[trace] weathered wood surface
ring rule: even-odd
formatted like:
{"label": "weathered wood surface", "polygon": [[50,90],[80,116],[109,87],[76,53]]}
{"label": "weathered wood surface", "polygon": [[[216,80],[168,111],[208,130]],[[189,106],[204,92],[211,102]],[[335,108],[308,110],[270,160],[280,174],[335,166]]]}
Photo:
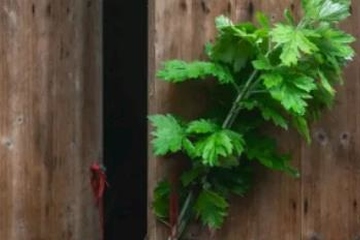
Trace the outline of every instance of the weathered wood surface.
{"label": "weathered wood surface", "polygon": [[[360,121],[360,97],[359,93],[360,89],[360,74],[359,63],[360,43],[358,39],[353,45],[357,54],[355,60],[345,70],[345,85],[338,88],[338,95],[335,109],[327,113],[321,122],[315,123],[312,129],[313,139],[313,144],[309,146],[303,145],[302,150],[302,170],[303,174],[302,181],[302,233],[305,239],[309,239],[313,236],[319,237],[313,239],[346,240],[355,240],[360,239],[360,193],[359,189],[360,183]],[[356,38],[360,38],[360,7],[358,1],[352,0],[352,16],[342,25],[344,29],[352,33]]]}
{"label": "weathered wood surface", "polygon": [[[301,170],[302,175],[300,179],[294,179],[284,174],[259,169],[256,183],[252,191],[244,198],[234,198],[230,213],[225,226],[215,238],[221,240],[293,240],[298,239],[351,240],[360,239],[359,187],[360,183],[359,144],[360,134],[358,117],[360,98],[357,93],[360,89],[359,80],[359,57],[345,71],[346,84],[338,89],[338,100],[333,111],[325,113],[323,119],[312,126],[313,143],[309,146],[292,132],[277,132],[283,150],[292,152],[294,157],[293,163]],[[204,92],[203,88],[193,84],[174,87],[156,80],[154,76],[155,70],[159,68],[162,61],[172,58],[193,59],[203,56],[202,44],[214,36],[213,20],[216,15],[225,14],[236,20],[252,20],[255,12],[259,10],[269,13],[274,21],[282,18],[283,9],[287,7],[296,13],[299,12],[300,0],[226,0],[222,1],[210,0],[151,0],[149,7],[149,107],[150,113],[154,113],[174,111],[189,117],[196,115],[202,107],[194,106],[194,102],[206,102],[203,98],[199,99],[199,92]],[[151,240],[166,240],[167,233],[161,224],[156,222],[151,212],[152,190],[158,179],[169,173],[171,166],[166,161],[155,158],[149,153],[149,179],[148,184],[149,198],[148,235]],[[352,4],[352,16],[343,26],[358,38],[360,34],[358,26],[360,19],[359,4]],[[210,239],[204,232],[191,229],[194,239]],[[359,40],[354,45],[358,53],[360,51]]]}
{"label": "weathered wood surface", "polygon": [[10,1],[2,0],[0,6],[0,51],[1,55],[0,62],[0,239],[17,240],[30,240],[99,239],[99,226],[89,183],[89,165],[101,156],[101,57],[100,1],[96,0],[81,1],[63,0]]}

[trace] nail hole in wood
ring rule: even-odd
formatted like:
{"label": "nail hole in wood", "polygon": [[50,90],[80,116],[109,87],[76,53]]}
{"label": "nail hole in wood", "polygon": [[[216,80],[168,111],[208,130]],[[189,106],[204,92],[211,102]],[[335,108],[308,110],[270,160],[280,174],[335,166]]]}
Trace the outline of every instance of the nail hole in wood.
{"label": "nail hole in wood", "polygon": [[92,4],[92,1],[87,1],[87,7],[90,8]]}
{"label": "nail hole in wood", "polygon": [[345,141],[349,139],[349,133],[342,133],[341,136],[341,140]]}
{"label": "nail hole in wood", "polygon": [[231,2],[228,2],[227,7],[227,11],[230,15],[232,8]]}
{"label": "nail hole in wood", "polygon": [[293,3],[291,3],[290,8],[290,9],[293,13],[295,10],[295,4]]}
{"label": "nail hole in wood", "polygon": [[317,233],[315,233],[311,235],[309,239],[310,240],[321,240],[322,239],[320,235]]}
{"label": "nail hole in wood", "polygon": [[360,235],[356,235],[358,236],[355,236],[353,240],[360,240]]}
{"label": "nail hole in wood", "polygon": [[249,2],[248,8],[248,12],[250,16],[252,16],[254,12],[254,6],[252,2]]}
{"label": "nail hole in wood", "polygon": [[13,141],[11,139],[7,138],[5,140],[4,138],[2,142],[3,144],[6,148],[11,149],[13,145]]}
{"label": "nail hole in wood", "polygon": [[183,0],[181,1],[180,2],[180,9],[183,11],[187,11],[187,5],[185,1]]}
{"label": "nail hole in wood", "polygon": [[328,139],[326,134],[325,131],[321,130],[319,130],[315,133],[315,137],[318,142],[323,145],[325,145],[327,143]]}
{"label": "nail hole in wood", "polygon": [[17,124],[19,124],[19,125],[23,123],[24,121],[23,117],[18,117],[16,120]]}
{"label": "nail hole in wood", "polygon": [[201,7],[203,12],[207,14],[210,13],[210,10],[208,6],[207,5],[206,1],[204,0],[202,0],[201,3]]}
{"label": "nail hole in wood", "polygon": [[52,12],[52,8],[51,4],[48,4],[46,8],[46,12],[48,16],[50,16]]}
{"label": "nail hole in wood", "polygon": [[291,201],[291,205],[293,210],[296,211],[297,207],[296,201],[293,199],[289,200]]}
{"label": "nail hole in wood", "polygon": [[32,4],[31,7],[31,11],[34,16],[36,12],[36,9],[35,4]]}
{"label": "nail hole in wood", "polygon": [[308,201],[309,200],[305,199],[304,204],[304,214],[307,214],[308,212]]}
{"label": "nail hole in wood", "polygon": [[[353,202],[353,206],[355,210],[357,207],[357,201],[356,198]],[[359,240],[360,240],[360,239],[359,238]]]}

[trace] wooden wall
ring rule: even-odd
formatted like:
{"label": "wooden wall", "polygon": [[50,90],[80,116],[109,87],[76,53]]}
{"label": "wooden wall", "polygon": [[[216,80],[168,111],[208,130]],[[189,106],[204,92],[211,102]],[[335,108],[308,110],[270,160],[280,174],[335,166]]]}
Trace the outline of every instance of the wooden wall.
{"label": "wooden wall", "polygon": [[0,175],[0,239],[19,240],[44,240],[99,239],[99,226],[89,183],[89,164],[101,157],[101,55],[100,0],[77,1],[71,0],[38,0],[34,1],[0,0],[0,7]]}
{"label": "wooden wall", "polygon": [[[233,199],[230,215],[224,227],[215,238],[221,240],[291,240],[299,239],[310,240],[353,240],[360,239],[360,150],[360,94],[359,57],[346,69],[345,77],[346,81],[345,85],[338,88],[338,94],[336,106],[332,111],[326,112],[321,121],[313,124],[312,129],[313,143],[309,146],[302,141],[292,132],[284,132],[278,133],[282,148],[292,152],[294,156],[294,163],[301,171],[302,175],[300,179],[293,179],[283,174],[259,169],[256,183],[253,189],[246,197]],[[283,10],[286,6],[298,14],[300,0],[156,0],[149,0],[149,113],[175,112],[190,117],[196,115],[202,104],[194,108],[194,102],[205,102],[200,93],[205,90],[195,82],[177,87],[156,80],[153,75],[163,61],[172,58],[191,60],[202,56],[202,44],[214,35],[214,17],[223,13],[228,14],[234,20],[251,20],[255,11],[262,10],[271,15],[273,20],[281,19]],[[158,179],[167,174],[172,168],[167,160],[153,158],[149,148],[148,181],[149,196],[148,237],[152,240],[164,240],[167,234],[162,225],[155,220],[151,210],[152,191]],[[358,38],[360,34],[360,6],[353,0],[352,17],[342,26]],[[190,229],[192,239],[210,239],[201,229]],[[359,40],[354,45],[356,52],[360,51]]]}

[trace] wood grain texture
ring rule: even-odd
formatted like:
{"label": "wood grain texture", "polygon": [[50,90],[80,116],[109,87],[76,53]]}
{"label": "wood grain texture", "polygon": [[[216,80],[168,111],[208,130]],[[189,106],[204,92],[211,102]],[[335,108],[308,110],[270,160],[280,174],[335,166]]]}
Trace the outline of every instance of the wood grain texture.
{"label": "wood grain texture", "polygon": [[[303,239],[350,240],[360,239],[360,214],[359,210],[360,194],[359,190],[360,182],[360,165],[359,161],[360,155],[359,149],[360,143],[359,113],[360,107],[359,86],[360,74],[358,54],[355,59],[345,70],[345,84],[339,87],[335,108],[325,114],[321,121],[314,124],[312,128],[313,145],[307,146],[303,145],[302,152],[302,201],[303,208],[302,213],[303,225],[302,233]],[[352,16],[341,27],[350,32],[359,39],[360,31],[359,27],[360,17],[360,7],[357,1],[353,1],[352,8]],[[353,45],[357,54],[360,50],[359,40],[358,39]]]}
{"label": "wood grain texture", "polygon": [[101,54],[100,1],[95,0],[83,1],[61,0],[14,1],[2,0],[0,10],[0,26],[1,30],[0,43],[0,181],[0,239],[28,240],[99,239],[99,227],[89,182],[89,164],[102,156],[101,144]]}
{"label": "wood grain texture", "polygon": [[[301,170],[301,179],[295,179],[281,173],[271,172],[259,166],[254,187],[245,198],[233,198],[229,216],[223,229],[217,233],[214,239],[223,240],[317,240],[353,240],[360,239],[360,218],[359,213],[360,195],[358,188],[360,179],[359,148],[360,130],[359,126],[360,98],[358,92],[360,88],[359,56],[353,63],[345,69],[346,84],[338,89],[337,101],[333,110],[326,112],[323,118],[312,126],[312,145],[307,145],[293,131],[282,132],[271,130],[278,137],[282,151],[291,152],[293,156],[293,164]],[[176,112],[189,117],[196,115],[202,107],[194,106],[194,102],[207,102],[201,96],[201,101],[192,97],[199,89],[197,85],[186,84],[175,87],[155,80],[154,73],[164,59],[178,58],[187,60],[202,57],[202,44],[214,37],[213,19],[222,12],[235,20],[253,20],[253,14],[259,10],[267,12],[273,21],[281,19],[284,8],[288,8],[298,15],[300,8],[300,0],[228,0],[224,1],[206,0],[180,1],[170,0],[154,1],[150,3],[149,60],[149,112]],[[152,191],[158,179],[172,171],[166,161],[154,158],[150,152],[149,161],[149,240],[164,240],[167,236],[161,224],[156,223],[151,212]],[[351,18],[342,26],[356,37],[360,38],[360,30],[358,26],[360,19],[360,5],[353,4]],[[205,230],[200,228],[189,230],[189,239],[211,239]],[[359,40],[353,46],[360,52]],[[186,100],[181,94],[185,92]],[[198,92],[205,92],[204,88]]]}

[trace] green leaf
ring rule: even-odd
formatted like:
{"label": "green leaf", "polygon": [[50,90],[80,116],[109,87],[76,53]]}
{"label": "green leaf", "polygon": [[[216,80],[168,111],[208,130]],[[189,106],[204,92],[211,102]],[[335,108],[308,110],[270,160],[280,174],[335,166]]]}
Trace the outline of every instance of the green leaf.
{"label": "green leaf", "polygon": [[230,66],[234,72],[238,72],[243,69],[246,65],[248,60],[255,54],[256,50],[253,44],[249,42],[249,40],[244,38],[239,35],[244,34],[242,35],[246,36],[253,33],[254,29],[249,29],[252,28],[244,24],[239,26],[226,28],[221,31],[216,38],[212,50],[210,54],[210,58],[215,62],[219,62],[224,63]]}
{"label": "green leaf", "polygon": [[295,116],[293,119],[293,124],[294,126],[298,131],[305,139],[308,142],[306,143],[311,143],[310,131],[308,125],[307,120],[303,117],[299,116]]}
{"label": "green leaf", "polygon": [[336,58],[340,58],[346,61],[352,60],[355,54],[353,48],[349,45],[356,40],[354,37],[340,30],[332,28],[329,25],[325,25],[321,27],[316,31],[320,34],[321,38],[315,40],[317,45],[321,51],[327,58],[328,61],[333,61],[332,59]]}
{"label": "green leaf", "polygon": [[234,81],[231,72],[225,67],[215,63],[210,62],[196,61],[192,62],[188,62],[177,60],[172,60],[164,63],[163,68],[157,72],[157,77],[166,81],[174,83],[183,82],[190,79],[202,79],[207,78],[211,76],[217,78],[220,83],[223,84],[230,83]]}
{"label": "green leaf", "polygon": [[315,89],[316,89],[316,84],[314,83],[314,79],[310,77],[303,75],[304,76],[299,76],[293,79],[292,78],[292,83],[299,89],[303,90],[308,93]]}
{"label": "green leaf", "polygon": [[191,158],[195,158],[197,155],[196,149],[194,144],[187,138],[186,137],[183,141],[183,149],[187,155]]}
{"label": "green leaf", "polygon": [[295,21],[294,17],[292,13],[289,9],[285,9],[284,12],[284,17],[287,23],[287,24],[291,25],[295,25]]}
{"label": "green leaf", "polygon": [[336,22],[343,20],[350,16],[349,8],[351,2],[348,0],[311,0],[302,0],[302,4],[305,11],[305,18],[317,21],[321,21]]}
{"label": "green leaf", "polygon": [[203,164],[213,166],[218,165],[218,160],[220,155],[221,156],[226,157],[232,154],[233,150],[233,146],[231,140],[231,139],[225,132],[221,131],[214,133],[200,141],[196,143],[197,155],[202,158]]}
{"label": "green leaf", "polygon": [[335,94],[335,91],[331,84],[329,82],[329,80],[328,80],[323,72],[319,71],[320,81],[321,84],[324,89],[332,96],[336,95]]}
{"label": "green leaf", "polygon": [[262,27],[268,29],[271,27],[271,23],[269,17],[264,14],[265,13],[260,12],[256,12],[255,16],[256,20],[259,24]]}
{"label": "green leaf", "polygon": [[193,166],[193,167],[186,171],[182,173],[181,178],[182,185],[186,187],[196,182],[197,179],[204,174],[204,168]]}
{"label": "green leaf", "polygon": [[242,135],[234,131],[233,131],[226,129],[224,130],[223,130],[227,136],[231,139],[231,142],[233,146],[233,152],[232,154],[238,157],[240,156],[244,149],[245,142]]}
{"label": "green leaf", "polygon": [[152,205],[154,213],[158,218],[164,219],[168,218],[169,208],[169,200],[171,188],[169,182],[164,180],[159,182],[154,190],[154,195]]}
{"label": "green leaf", "polygon": [[212,171],[209,175],[209,179],[210,183],[214,190],[224,196],[228,196],[230,193],[242,196],[249,190],[252,180],[252,170],[249,165],[239,164],[234,167],[230,168],[217,168]]}
{"label": "green leaf", "polygon": [[219,165],[219,157],[228,157],[232,155],[240,155],[244,148],[244,142],[242,136],[239,134],[230,130],[220,130],[202,139],[195,144],[197,153],[197,156],[201,157],[203,164],[211,166],[215,166]]}
{"label": "green leaf", "polygon": [[221,127],[217,125],[217,124],[210,120],[201,119],[199,120],[193,121],[189,123],[187,128],[186,131],[187,134],[200,134],[211,133],[216,131]]}
{"label": "green leaf", "polygon": [[259,108],[261,109],[261,113],[264,119],[268,121],[270,120],[277,126],[279,126],[286,130],[288,129],[288,125],[287,120],[283,117],[281,113],[273,108],[268,107],[263,105],[260,105]]}
{"label": "green leaf", "polygon": [[231,20],[227,17],[223,15],[219,15],[221,16],[216,17],[215,22],[216,28],[219,30],[226,27],[233,26],[233,24]]}
{"label": "green leaf", "polygon": [[185,138],[185,132],[181,124],[177,121],[175,117],[169,114],[165,115],[153,115],[148,117],[150,121],[155,128],[155,130],[151,134],[155,137],[152,141],[153,146],[154,150],[154,154],[160,156],[165,155],[169,153],[174,153],[180,151],[182,148],[183,142]]}
{"label": "green leaf", "polygon": [[305,76],[290,76],[295,79],[284,81],[278,86],[274,87],[270,89],[270,93],[272,97],[280,102],[286,110],[293,112],[293,113],[301,116],[305,114],[307,105],[306,99],[313,98],[310,94],[312,90],[316,89],[316,85],[314,83],[313,79]]}
{"label": "green leaf", "polygon": [[259,96],[257,99],[252,101],[250,100],[243,102],[244,107],[248,109],[249,110],[253,110],[254,108],[258,108],[264,120],[268,121],[272,121],[275,126],[277,126],[281,127],[286,130],[288,129],[288,121],[283,115],[283,109],[279,106],[278,102],[275,101],[266,95],[262,95],[262,97]]}
{"label": "green leaf", "polygon": [[262,74],[260,78],[263,79],[263,83],[266,88],[269,89],[270,89],[277,86],[281,85],[283,81],[283,79],[282,75],[277,72],[273,71],[275,72],[270,72]]}
{"label": "green leaf", "polygon": [[274,29],[269,33],[272,37],[272,41],[282,46],[282,52],[280,58],[283,64],[287,66],[293,65],[297,64],[297,63],[301,56],[301,53],[307,54],[311,54],[318,51],[318,47],[307,38],[310,37],[318,37],[318,35],[315,31],[311,30],[295,28],[296,27],[288,25],[280,24],[276,24]]}
{"label": "green leaf", "polygon": [[247,136],[246,140],[247,144],[245,153],[249,160],[256,160],[266,167],[274,170],[283,171],[293,176],[297,176],[299,175],[298,171],[291,166],[289,164],[290,159],[288,155],[282,155],[277,152],[276,143],[273,139],[263,136],[255,135]]}
{"label": "green leaf", "polygon": [[253,59],[252,64],[255,69],[260,70],[271,70],[273,67],[270,62],[269,59],[263,56],[261,57],[258,58],[260,59],[254,60]]}
{"label": "green leaf", "polygon": [[221,196],[217,193],[213,191],[207,190],[202,190],[199,195],[197,199],[195,204],[194,209],[197,215],[201,219],[202,223],[212,229],[217,229],[221,227],[227,214],[228,208],[228,204],[225,198]]}

